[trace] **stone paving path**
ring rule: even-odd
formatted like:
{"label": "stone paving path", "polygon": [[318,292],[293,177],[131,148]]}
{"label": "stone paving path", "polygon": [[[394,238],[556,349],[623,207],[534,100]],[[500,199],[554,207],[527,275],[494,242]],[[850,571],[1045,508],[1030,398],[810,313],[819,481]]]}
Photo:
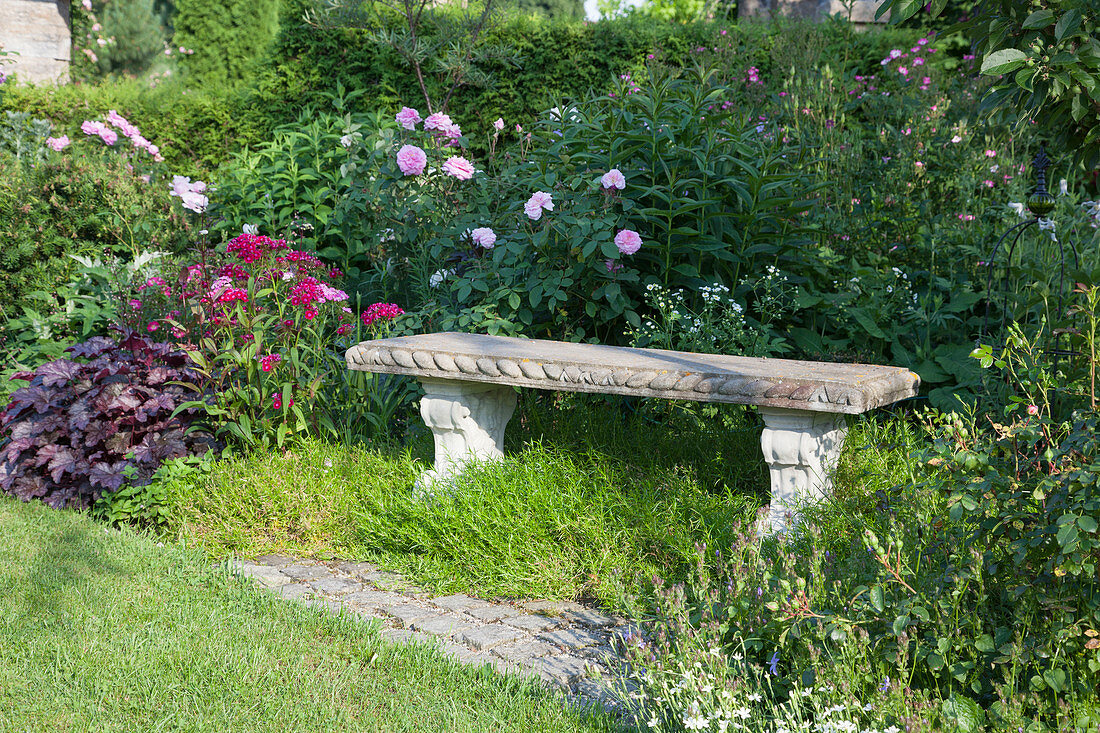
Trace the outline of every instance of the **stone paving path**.
{"label": "stone paving path", "polygon": [[545,601],[490,602],[458,594],[435,597],[393,573],[382,571],[370,563],[326,562],[304,560],[278,555],[260,556],[256,562],[232,561],[230,571],[248,578],[281,597],[382,622],[382,637],[397,643],[422,642],[436,645],[442,652],[467,665],[489,665],[499,671],[539,678],[563,691],[572,703],[597,704],[609,712],[620,713],[626,709],[608,683],[615,639],[638,629],[623,619],[573,602]]}

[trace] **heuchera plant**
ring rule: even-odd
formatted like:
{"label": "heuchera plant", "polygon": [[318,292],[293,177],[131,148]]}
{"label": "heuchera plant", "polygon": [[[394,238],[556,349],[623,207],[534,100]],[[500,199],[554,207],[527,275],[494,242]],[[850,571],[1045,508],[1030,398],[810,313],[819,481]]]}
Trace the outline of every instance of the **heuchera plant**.
{"label": "heuchera plant", "polygon": [[187,408],[174,415],[177,406],[197,396],[177,382],[194,378],[184,352],[131,332],[118,341],[99,336],[68,348],[71,357],[50,361],[33,372],[19,372],[12,377],[29,383],[16,391],[0,417],[0,438],[5,441],[0,452],[0,489],[25,501],[37,498],[54,507],[86,508],[105,492],[116,491],[126,483],[137,485],[146,484],[159,465],[170,458],[201,454],[213,447],[210,435],[199,430],[189,430],[198,411]]}

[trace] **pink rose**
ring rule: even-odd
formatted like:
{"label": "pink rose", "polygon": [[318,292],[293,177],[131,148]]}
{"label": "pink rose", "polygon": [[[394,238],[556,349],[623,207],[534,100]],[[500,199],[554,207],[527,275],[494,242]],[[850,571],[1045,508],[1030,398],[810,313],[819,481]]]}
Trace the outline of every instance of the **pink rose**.
{"label": "pink rose", "polygon": [[447,115],[443,113],[434,113],[425,120],[424,125],[424,130],[431,130],[444,131],[453,125],[451,118]]}
{"label": "pink rose", "polygon": [[402,107],[401,111],[395,117],[396,121],[406,130],[414,130],[416,124],[420,122],[421,118],[419,112],[415,109],[407,107]]}
{"label": "pink rose", "polygon": [[524,211],[529,218],[537,221],[542,217],[542,210],[553,211],[554,207],[551,194],[547,192],[536,191],[524,205]]}
{"label": "pink rose", "polygon": [[46,142],[47,146],[54,150],[59,152],[69,146],[71,142],[67,135],[63,135],[57,138],[51,137],[47,138]]}
{"label": "pink rose", "polygon": [[99,131],[98,135],[105,144],[110,146],[116,144],[118,136],[113,130],[104,126]]}
{"label": "pink rose", "polygon": [[504,122],[502,118],[498,118],[493,124],[494,128],[498,131],[502,131],[504,128]]}
{"label": "pink rose", "polygon": [[485,227],[480,228],[475,228],[471,233],[471,237],[474,243],[486,249],[492,249],[498,237],[491,228]]}
{"label": "pink rose", "polygon": [[601,178],[601,183],[604,189],[616,189],[621,190],[625,188],[625,178],[620,170],[614,168],[605,173]]}
{"label": "pink rose", "polygon": [[454,177],[460,180],[468,180],[474,176],[474,167],[468,160],[460,156],[454,156],[449,158],[444,162],[442,167],[445,172]]}
{"label": "pink rose", "polygon": [[81,124],[81,130],[85,135],[90,136],[99,134],[99,131],[104,128],[101,122],[86,120]]}
{"label": "pink rose", "polygon": [[637,232],[630,230],[620,230],[615,237],[614,242],[620,253],[627,255],[631,255],[637,252],[642,245],[642,240],[640,236]]}
{"label": "pink rose", "polygon": [[426,152],[417,146],[406,144],[397,152],[397,159],[398,165],[403,174],[407,176],[412,175],[418,175],[422,174],[426,165],[427,159]]}

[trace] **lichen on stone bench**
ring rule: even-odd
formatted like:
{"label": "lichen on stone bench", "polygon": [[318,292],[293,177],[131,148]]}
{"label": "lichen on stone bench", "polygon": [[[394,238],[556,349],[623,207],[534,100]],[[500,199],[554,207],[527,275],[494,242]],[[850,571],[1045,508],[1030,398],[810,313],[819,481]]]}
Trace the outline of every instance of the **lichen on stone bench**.
{"label": "lichen on stone bench", "polygon": [[821,498],[829,487],[829,476],[844,441],[844,414],[857,414],[916,395],[919,377],[902,368],[855,364],[845,364],[705,354],[457,333],[440,333],[365,341],[347,351],[349,369],[415,376],[425,388],[420,414],[435,437],[435,467],[424,477],[427,482],[451,478],[467,461],[500,458],[504,431],[516,405],[515,387],[757,405],[766,425],[760,442],[770,470],[772,494],[770,521],[775,530],[785,529],[799,503]]}

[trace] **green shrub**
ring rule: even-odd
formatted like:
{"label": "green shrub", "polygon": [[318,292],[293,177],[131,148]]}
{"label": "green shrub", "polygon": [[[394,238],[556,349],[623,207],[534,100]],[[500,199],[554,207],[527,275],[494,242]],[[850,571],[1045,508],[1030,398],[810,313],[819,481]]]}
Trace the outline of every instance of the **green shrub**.
{"label": "green shrub", "polygon": [[68,149],[50,155],[44,163],[20,174],[11,159],[0,156],[0,237],[7,243],[0,254],[0,307],[9,313],[33,291],[56,292],[73,271],[74,263],[69,254],[99,255],[105,251],[133,252],[139,248],[171,250],[179,247],[189,225],[171,208],[168,186],[158,179],[147,182],[141,178],[141,169],[132,169],[132,156],[94,150],[99,141],[78,140]]}
{"label": "green shrub", "polygon": [[279,0],[176,0],[173,44],[195,51],[182,59],[183,69],[201,84],[233,84],[243,81],[254,71],[257,61],[273,38],[278,28]]}
{"label": "green shrub", "polygon": [[56,132],[68,134],[75,139],[74,133],[84,120],[100,118],[112,109],[140,125],[146,137],[158,143],[168,166],[174,173],[202,177],[218,167],[231,154],[266,136],[267,114],[250,106],[237,92],[215,84],[205,84],[192,88],[178,79],[154,83],[137,80],[117,80],[90,84],[59,86],[21,86],[8,89],[3,101],[6,107],[52,121]]}

